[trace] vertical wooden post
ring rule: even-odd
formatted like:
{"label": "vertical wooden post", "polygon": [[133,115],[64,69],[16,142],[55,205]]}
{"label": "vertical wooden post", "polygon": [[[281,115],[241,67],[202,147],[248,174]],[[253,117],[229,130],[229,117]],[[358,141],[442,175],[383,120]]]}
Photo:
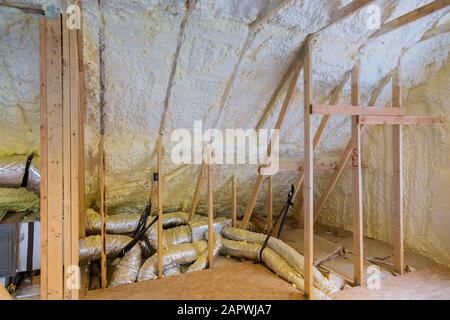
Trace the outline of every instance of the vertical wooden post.
{"label": "vertical wooden post", "polygon": [[[394,258],[394,267],[396,272],[403,275],[404,269],[404,255],[403,232],[403,158],[402,154],[403,144],[403,129],[402,125],[393,125],[393,199],[394,203],[393,210],[393,236]],[[392,83],[393,87],[392,88],[393,97],[392,106],[398,108],[402,108],[402,92],[400,76],[400,67],[394,72]]]}
{"label": "vertical wooden post", "polygon": [[48,169],[47,163],[48,161],[48,139],[47,134],[48,130],[47,119],[47,46],[47,37],[46,32],[47,28],[45,19],[41,19],[40,22],[40,133],[41,169],[40,199],[41,245],[41,300],[48,300],[48,276],[48,227],[47,229],[48,221],[47,183]]}
{"label": "vertical wooden post", "polygon": [[200,171],[198,176],[195,190],[193,200],[190,211],[189,216],[189,221],[193,221],[192,220],[195,214],[200,194],[200,190],[202,186],[205,173],[205,163],[203,162],[201,166]]}
{"label": "vertical wooden post", "polygon": [[100,199],[100,206],[101,228],[101,245],[102,243],[101,252],[101,287],[106,289],[107,285],[107,267],[106,244],[106,220],[107,210],[105,198],[106,198],[106,190],[105,171],[106,171],[104,144],[104,132],[103,129],[100,135],[99,148],[99,183],[100,191],[99,189]]}
{"label": "vertical wooden post", "polygon": [[[78,246],[80,231],[80,216],[83,209],[82,196],[84,181],[84,172],[80,171],[83,164],[84,146],[82,142],[83,128],[80,112],[80,103],[79,98],[81,94],[80,81],[77,30],[67,30],[66,23],[67,16],[64,14],[53,19],[43,19],[40,23],[40,77],[41,89],[40,93],[41,115],[41,239],[41,299],[79,299],[80,278],[78,268]],[[66,2],[62,1],[63,11],[66,6]]]}
{"label": "vertical wooden post", "polygon": [[157,187],[157,199],[158,207],[157,211],[158,215],[158,249],[157,253],[158,255],[158,273],[159,277],[163,277],[163,246],[162,248],[163,240],[163,185],[162,168],[163,154],[162,139],[162,135],[159,135],[157,142],[157,174],[158,178]]}
{"label": "vertical wooden post", "polygon": [[211,149],[207,152],[209,157],[207,165],[206,163],[207,168],[208,190],[208,228],[208,253],[209,269],[213,268],[213,263],[214,257],[213,253],[214,247],[214,236],[213,221],[214,217],[213,196],[213,187],[211,159]]}
{"label": "vertical wooden post", "polygon": [[232,211],[231,209],[232,225],[234,227],[236,227],[237,215],[237,180],[236,176],[233,176],[232,179]]}
{"label": "vertical wooden post", "polygon": [[105,141],[105,98],[106,82],[104,54],[105,48],[104,29],[103,24],[100,28],[99,37],[99,65],[100,87],[100,126],[99,149],[99,183],[101,228],[101,239],[102,245],[101,262],[101,288],[107,288],[107,267],[106,244],[106,217],[107,213],[106,198],[106,181],[105,176],[106,172],[105,153],[104,147]]}
{"label": "vertical wooden post", "polygon": [[308,51],[304,60],[304,154],[305,162],[304,160],[305,177],[303,187],[303,201],[304,223],[304,250],[305,254],[304,265],[304,277],[305,295],[307,299],[312,299],[313,281],[313,217],[314,213],[313,192],[313,178],[314,174],[313,169],[313,138],[311,124],[311,106],[313,102],[313,80],[312,57],[312,40],[309,38],[308,45]]}
{"label": "vertical wooden post", "polygon": [[62,63],[61,22],[59,18],[56,20],[47,20],[46,40],[47,50],[46,48],[47,88],[47,113],[42,121],[47,121],[47,170],[42,174],[47,176],[47,190],[44,191],[44,197],[47,196],[47,260],[47,268],[48,273],[47,282],[47,297],[50,301],[54,299],[59,300],[63,299],[64,284],[63,277],[63,163],[63,138],[62,77]]}
{"label": "vertical wooden post", "polygon": [[[357,116],[352,116],[352,146],[353,150],[352,181],[352,199],[353,229],[354,272],[354,283],[358,286],[364,286],[364,265],[363,261],[364,257],[363,250],[363,220],[362,197],[362,177],[361,154],[361,126],[359,125]],[[352,90],[351,95],[352,105],[359,105],[360,95],[360,67],[358,63],[352,71]]]}
{"label": "vertical wooden post", "polygon": [[269,176],[268,181],[268,194],[267,213],[267,223],[266,228],[269,233],[273,226],[273,176]]}

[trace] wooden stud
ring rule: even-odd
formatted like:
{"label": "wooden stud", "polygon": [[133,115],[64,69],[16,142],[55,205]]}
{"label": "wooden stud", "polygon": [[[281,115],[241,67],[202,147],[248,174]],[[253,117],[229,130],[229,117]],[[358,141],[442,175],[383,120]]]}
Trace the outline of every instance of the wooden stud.
{"label": "wooden stud", "polygon": [[273,226],[273,177],[271,176],[269,176],[268,181],[268,193],[267,212],[267,223],[266,228],[269,233]]}
{"label": "wooden stud", "polygon": [[63,273],[63,164],[63,151],[62,147],[63,129],[62,87],[61,26],[61,21],[59,20],[47,20],[46,42],[47,70],[47,150],[48,161],[46,174],[48,179],[47,200],[48,209],[47,214],[48,236],[47,241],[48,277],[47,298],[50,300],[59,300],[63,299],[64,288]]}
{"label": "wooden stud", "polygon": [[[101,229],[101,236],[102,248],[100,265],[101,267],[101,287],[106,289],[107,283],[107,267],[106,244],[106,218],[107,214],[106,195],[106,172],[105,149],[104,147],[105,143],[105,120],[106,116],[105,109],[105,105],[106,75],[104,54],[105,48],[105,29],[102,22],[99,34],[99,65],[100,87],[100,126],[99,151],[99,182]],[[101,7],[103,3],[99,3]]]}
{"label": "wooden stud", "polygon": [[[392,134],[393,140],[393,199],[394,203],[393,210],[393,230],[394,264],[394,268],[397,273],[402,274],[404,273],[404,262],[403,221],[403,157],[402,153],[403,145],[403,130],[402,125],[394,125]],[[392,85],[393,99],[392,104],[393,108],[402,108],[402,92],[400,76],[400,72],[398,68],[393,75]]]}
{"label": "wooden stud", "polygon": [[162,174],[163,168],[162,169],[163,156],[162,135],[159,135],[157,141],[157,173],[158,177],[157,188],[157,198],[158,210],[157,208],[158,216],[158,234],[157,239],[158,245],[158,249],[157,253],[158,257],[158,274],[160,278],[163,276],[163,245],[162,247],[163,241],[163,178]]}
{"label": "wooden stud", "polygon": [[[70,86],[71,80],[70,47],[69,31],[67,27],[67,14],[62,14],[62,64],[63,88],[62,86],[63,116],[62,122],[63,130],[62,142],[63,154],[63,190],[67,191],[71,189],[71,115],[71,90]],[[64,192],[63,201],[63,234],[67,235],[71,234],[72,225],[71,222],[71,192]],[[67,283],[71,276],[69,272],[72,258],[72,248],[71,250],[72,239],[68,239],[64,237],[63,247],[64,275],[64,283]],[[71,290],[65,288],[64,293],[64,299],[69,300],[71,297]],[[61,1],[61,8],[64,13],[67,9],[67,5],[66,1]]]}
{"label": "wooden stud", "polygon": [[40,226],[41,240],[41,244],[40,248],[41,252],[41,300],[47,300],[48,298],[48,223],[48,197],[47,193],[48,187],[47,179],[48,175],[48,147],[47,103],[47,37],[46,32],[47,28],[45,19],[41,19],[40,22],[40,139],[41,161],[41,172],[40,195],[40,217],[41,221]]}
{"label": "wooden stud", "polygon": [[106,218],[107,214],[106,197],[106,183],[105,179],[106,171],[105,155],[104,146],[104,133],[100,135],[99,148],[99,183],[100,191],[99,189],[100,199],[100,206],[101,228],[101,241],[102,245],[101,250],[101,262],[100,260],[101,268],[101,287],[106,289],[107,285],[107,266],[106,243]]}
{"label": "wooden stud", "polygon": [[383,107],[374,107],[352,106],[348,106],[342,105],[338,106],[328,105],[313,105],[311,108],[311,113],[314,114],[332,115],[351,116],[363,115],[370,116],[402,116],[405,111],[396,109]]}
{"label": "wooden stud", "polygon": [[[363,219],[362,196],[362,179],[361,156],[361,125],[358,124],[357,116],[352,116],[352,145],[353,153],[352,188],[352,204],[353,226],[353,243],[354,265],[354,283],[358,286],[364,286],[364,265],[363,242],[364,231],[363,230]],[[352,73],[351,99],[353,105],[359,105],[360,97],[360,68],[357,64]]]}
{"label": "wooden stud", "polygon": [[231,212],[232,224],[233,227],[236,227],[237,217],[237,180],[236,176],[233,176],[232,179],[232,208]]}
{"label": "wooden stud", "polygon": [[443,122],[441,118],[426,116],[358,116],[358,124],[371,125],[427,125],[440,124]]}
{"label": "wooden stud", "polygon": [[208,152],[209,159],[206,165],[207,169],[207,174],[208,184],[207,188],[208,196],[207,195],[208,203],[208,255],[209,269],[213,268],[214,255],[213,250],[214,252],[214,234],[213,221],[214,217],[213,198],[213,184],[211,158],[211,149]]}
{"label": "wooden stud", "polygon": [[308,43],[308,51],[304,60],[304,153],[305,163],[304,167],[305,171],[305,178],[303,186],[303,201],[304,223],[304,279],[305,295],[307,299],[311,299],[314,284],[313,277],[313,214],[314,216],[313,183],[314,170],[313,165],[313,138],[311,124],[311,118],[310,107],[313,103],[313,81],[312,58],[312,44],[310,40]]}
{"label": "wooden stud", "polygon": [[196,207],[197,209],[198,202],[200,195],[200,191],[202,187],[206,167],[204,161],[201,166],[200,171],[198,176],[195,190],[193,200],[190,211],[189,216],[189,221],[193,221],[192,220],[196,212]]}

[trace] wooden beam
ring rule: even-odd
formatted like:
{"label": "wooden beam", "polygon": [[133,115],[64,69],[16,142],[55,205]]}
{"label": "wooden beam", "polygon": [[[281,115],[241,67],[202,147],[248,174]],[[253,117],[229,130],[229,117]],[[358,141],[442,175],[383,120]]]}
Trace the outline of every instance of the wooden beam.
{"label": "wooden beam", "polygon": [[400,109],[398,110],[393,108],[379,107],[348,106],[342,105],[338,106],[328,105],[311,105],[311,114],[333,115],[350,116],[356,116],[360,115],[371,116],[402,116],[404,112]]}
{"label": "wooden beam", "polygon": [[267,212],[267,220],[266,229],[269,233],[273,226],[273,177],[271,176],[269,176],[268,181],[268,193]]}
{"label": "wooden beam", "polygon": [[40,208],[41,244],[40,248],[41,252],[41,300],[48,300],[48,235],[48,197],[47,193],[48,185],[47,179],[48,173],[48,143],[47,102],[47,37],[46,32],[47,28],[45,19],[41,19],[40,22],[40,140],[41,162],[41,173],[40,196]]}
{"label": "wooden beam", "polygon": [[441,118],[426,116],[360,116],[358,120],[358,124],[371,125],[428,125],[439,124],[443,123]]}
{"label": "wooden beam", "polygon": [[[352,116],[352,139],[353,157],[352,184],[352,205],[353,227],[353,243],[354,265],[354,283],[358,286],[364,286],[364,264],[363,241],[364,230],[363,229],[362,189],[361,150],[361,125],[358,125],[357,116]],[[360,102],[360,69],[358,64],[352,72],[352,78],[351,95],[352,105],[358,106]]]}
{"label": "wooden beam", "polygon": [[[106,244],[106,217],[107,213],[106,196],[106,173],[105,150],[104,146],[105,144],[105,120],[106,116],[105,111],[105,103],[106,77],[104,53],[105,49],[105,29],[102,21],[99,33],[99,59],[100,95],[99,100],[100,116],[99,121],[100,121],[99,154],[99,184],[100,206],[101,230],[101,235],[102,249],[100,265],[101,269],[100,271],[101,288],[107,288],[107,267]],[[99,3],[101,8],[102,10],[102,3]]]}
{"label": "wooden beam", "polygon": [[47,20],[46,40],[47,94],[47,113],[46,117],[47,123],[47,172],[43,173],[47,176],[47,204],[48,208],[47,215],[47,260],[48,275],[47,280],[47,298],[50,300],[59,300],[63,299],[64,288],[63,273],[63,171],[63,129],[62,86],[62,61],[61,50],[62,46],[61,39],[61,22],[58,18],[57,20]]}
{"label": "wooden beam", "polygon": [[[404,273],[404,247],[403,236],[404,238],[403,225],[403,156],[402,152],[403,146],[403,130],[402,125],[394,125],[392,134],[393,140],[393,210],[393,230],[394,264],[394,268],[397,273],[402,274]],[[397,109],[402,107],[402,91],[400,79],[400,72],[398,68],[393,75],[392,84],[392,106]]]}
{"label": "wooden beam", "polygon": [[214,230],[213,225],[214,223],[213,218],[214,220],[213,193],[213,184],[211,158],[211,150],[209,150],[208,158],[208,162],[206,165],[207,169],[208,183],[207,189],[208,197],[207,195],[208,203],[208,255],[209,269],[213,268],[214,256]]}
{"label": "wooden beam", "polygon": [[311,299],[314,284],[313,277],[313,220],[314,210],[313,187],[313,178],[314,174],[313,161],[313,138],[311,124],[311,118],[310,107],[313,103],[313,80],[312,57],[312,43],[308,41],[308,51],[304,60],[304,129],[305,179],[303,187],[303,201],[304,223],[304,279],[305,295],[307,299]]}
{"label": "wooden beam", "polygon": [[232,211],[231,209],[232,225],[234,227],[236,227],[237,215],[237,180],[236,176],[233,176],[232,179]]}
{"label": "wooden beam", "polygon": [[163,277],[163,245],[162,247],[163,241],[163,179],[162,172],[163,154],[162,139],[162,135],[159,134],[157,140],[157,199],[158,229],[157,236],[158,248],[157,252],[158,260],[158,274],[160,278]]}
{"label": "wooden beam", "polygon": [[[82,137],[84,128],[81,117],[81,105],[79,99],[83,92],[80,86],[78,35],[76,30],[68,30],[66,26],[67,15],[63,14],[60,18],[52,20],[41,20],[40,25],[41,136],[41,274],[41,299],[79,299],[80,291],[80,280],[78,268],[80,225],[80,215],[84,208],[84,171],[83,166],[84,146]],[[67,6],[66,1],[61,1],[63,12]]]}
{"label": "wooden beam", "polygon": [[106,167],[105,159],[104,142],[104,133],[100,134],[99,147],[99,183],[100,205],[101,231],[101,241],[102,245],[101,250],[101,258],[100,265],[101,273],[100,277],[101,281],[101,288],[107,288],[107,266],[106,243],[106,217],[107,213],[106,200],[106,183],[105,179]]}
{"label": "wooden beam", "polygon": [[414,10],[406,14],[383,25],[372,37],[377,37],[397,29],[408,24],[420,19],[446,7],[450,6],[450,0],[437,0],[432,2]]}
{"label": "wooden beam", "polygon": [[196,212],[196,209],[198,204],[200,193],[201,188],[202,188],[205,171],[206,167],[204,162],[203,162],[200,168],[199,174],[198,174],[196,186],[190,211],[189,216],[189,221],[193,221],[192,220]]}

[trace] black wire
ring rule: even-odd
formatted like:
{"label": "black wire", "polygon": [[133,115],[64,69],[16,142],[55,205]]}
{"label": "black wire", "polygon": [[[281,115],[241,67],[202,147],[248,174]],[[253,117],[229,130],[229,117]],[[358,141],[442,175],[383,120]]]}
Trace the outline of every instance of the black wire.
{"label": "black wire", "polygon": [[284,225],[286,221],[289,210],[292,205],[293,207],[293,203],[292,199],[295,191],[295,189],[293,185],[291,185],[291,191],[289,192],[287,201],[283,207],[275,225],[269,232],[267,236],[259,253],[259,260],[262,261],[262,255],[263,251],[267,246],[269,241],[272,236],[272,235],[275,230],[276,226],[280,223],[279,232],[278,230],[277,238],[279,239],[281,235]]}

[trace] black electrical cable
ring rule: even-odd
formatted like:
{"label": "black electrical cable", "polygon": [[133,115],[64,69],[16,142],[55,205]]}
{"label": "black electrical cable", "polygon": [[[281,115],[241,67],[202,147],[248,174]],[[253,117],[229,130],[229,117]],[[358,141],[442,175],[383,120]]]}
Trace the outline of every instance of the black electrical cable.
{"label": "black electrical cable", "polygon": [[137,244],[145,234],[150,228],[153,225],[158,221],[158,216],[156,216],[152,222],[148,225],[146,226],[147,221],[149,216],[150,216],[152,206],[151,201],[149,201],[139,221],[138,225],[135,230],[132,237],[132,241],[126,245],[119,256],[120,257],[122,257]]}
{"label": "black electrical cable", "polygon": [[284,225],[286,221],[289,210],[294,204],[293,201],[293,197],[295,190],[294,186],[292,185],[291,184],[291,189],[288,195],[288,197],[287,201],[283,207],[275,225],[269,232],[264,242],[259,254],[259,260],[262,261],[262,255],[263,251],[267,246],[270,239],[278,223],[280,223],[280,224],[277,236],[278,240],[280,238]]}

